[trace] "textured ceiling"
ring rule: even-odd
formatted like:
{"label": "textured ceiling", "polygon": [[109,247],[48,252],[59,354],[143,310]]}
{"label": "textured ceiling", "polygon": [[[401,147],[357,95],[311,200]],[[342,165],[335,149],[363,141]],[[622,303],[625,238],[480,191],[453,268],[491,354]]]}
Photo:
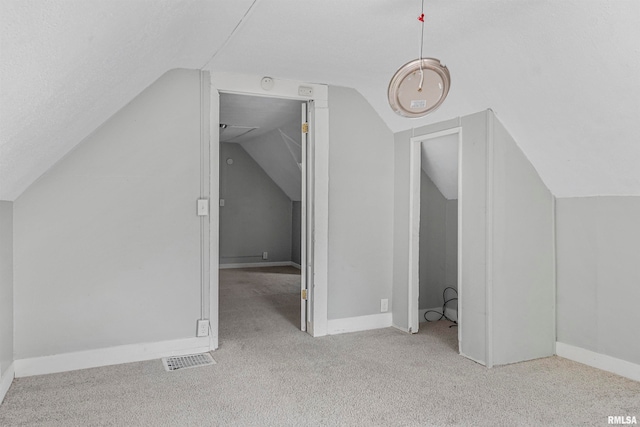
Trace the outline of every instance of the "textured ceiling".
{"label": "textured ceiling", "polygon": [[447,100],[438,111],[424,119],[406,119],[395,115],[386,104],[386,88],[396,68],[418,56],[420,0],[396,0],[346,1],[341,0],[95,1],[81,0],[19,1],[1,0],[0,5],[0,199],[11,200],[80,141],[167,70],[178,67],[237,72],[352,87],[363,94],[393,131],[420,126],[492,107],[556,196],[614,195],[640,195],[640,24],[640,2],[633,0],[580,0],[515,2],[511,0],[425,0],[425,55],[438,58],[451,70],[452,86]]}
{"label": "textured ceiling", "polygon": [[[301,122],[301,108],[302,102],[286,99],[250,96],[222,93],[220,97],[220,124],[226,124],[227,128],[220,130],[220,141],[237,143],[256,138],[287,124],[297,117],[298,128]],[[242,132],[250,129],[250,132],[242,133]]]}
{"label": "textured ceiling", "polygon": [[174,68],[202,68],[222,45],[251,4],[250,0],[218,1],[185,1],[155,0],[115,1],[80,0],[22,1],[0,0],[0,200],[13,200],[30,184],[81,141],[165,72]]}

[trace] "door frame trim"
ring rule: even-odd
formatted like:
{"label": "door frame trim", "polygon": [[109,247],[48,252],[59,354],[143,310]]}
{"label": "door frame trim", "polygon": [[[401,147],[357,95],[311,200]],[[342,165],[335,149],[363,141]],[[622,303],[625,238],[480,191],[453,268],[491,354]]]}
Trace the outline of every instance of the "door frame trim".
{"label": "door frame trim", "polygon": [[423,142],[440,137],[457,134],[458,138],[458,243],[457,253],[458,261],[457,269],[458,275],[457,279],[458,293],[458,336],[461,340],[463,291],[461,286],[462,270],[461,248],[462,196],[462,166],[461,162],[462,144],[462,126],[458,126],[416,136],[410,138],[410,180],[409,203],[409,239],[408,274],[408,331],[417,334],[420,322],[419,315],[419,254],[420,226],[421,180],[421,146]]}
{"label": "door frame trim", "polygon": [[[212,350],[218,348],[219,308],[219,277],[217,273],[219,268],[219,210],[217,206],[219,198],[219,92],[278,98],[284,98],[303,101],[313,101],[315,122],[312,128],[315,147],[314,158],[314,198],[313,202],[314,236],[313,285],[311,302],[312,306],[313,337],[327,335],[328,244],[328,223],[329,123],[328,86],[290,80],[274,79],[274,87],[268,91],[261,87],[262,76],[220,72],[211,72],[210,133],[210,197],[213,202],[210,217],[209,240],[210,256],[209,311],[211,330],[210,345]],[[301,86],[305,88],[311,88],[312,96],[303,96],[299,94]]]}

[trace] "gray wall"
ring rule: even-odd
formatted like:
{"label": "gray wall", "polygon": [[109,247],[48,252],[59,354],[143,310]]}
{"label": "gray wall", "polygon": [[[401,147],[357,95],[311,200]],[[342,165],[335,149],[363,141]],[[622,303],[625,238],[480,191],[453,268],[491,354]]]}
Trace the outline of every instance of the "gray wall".
{"label": "gray wall", "polygon": [[558,199],[556,204],[557,226],[557,341],[638,364],[640,364],[640,341],[638,337],[640,326],[640,228],[640,197],[606,196],[608,197],[566,198]]}
{"label": "gray wall", "polygon": [[297,201],[292,201],[292,230],[291,253],[291,261],[299,265],[301,264],[301,202]]}
{"label": "gray wall", "polygon": [[[268,251],[270,262],[291,261],[292,245],[292,203],[290,199],[244,149],[241,145],[233,143],[220,143],[220,197],[225,200],[225,206],[220,208],[220,263],[248,263],[263,262],[262,253]],[[227,159],[233,159],[233,164],[227,164]]]}
{"label": "gray wall", "polygon": [[461,272],[458,307],[458,313],[460,328],[460,353],[481,363],[486,363],[487,341],[486,317],[487,313],[487,279],[486,275],[487,265],[486,239],[488,233],[486,229],[488,204],[487,203],[487,125],[489,110],[462,117],[463,138],[461,154],[461,196],[459,200],[459,207],[462,216],[460,230],[461,257],[460,255]]}
{"label": "gray wall", "polygon": [[[447,200],[445,217],[446,215],[445,252],[446,259],[445,264],[445,283],[446,287],[452,287],[457,290],[458,286],[458,200]],[[450,303],[452,308],[456,307],[457,303]]]}
{"label": "gray wall", "polygon": [[13,318],[14,314],[13,293],[14,292],[13,279],[13,203],[6,201],[0,201],[0,376],[4,374],[13,362],[13,344],[14,340],[13,333],[13,329],[14,323]]}
{"label": "gray wall", "polygon": [[493,135],[493,202],[492,207],[493,219],[492,288],[490,292],[492,297],[493,363],[499,365],[554,355],[555,349],[555,267],[554,204],[553,197],[535,169],[499,120],[490,113]]}
{"label": "gray wall", "polygon": [[555,279],[553,198],[533,167],[492,111],[486,111],[462,118],[463,134],[461,200],[462,217],[461,236],[462,289],[460,293],[461,353],[488,366],[504,364],[553,355],[555,339]]}
{"label": "gray wall", "polygon": [[174,70],[164,75],[105,123],[18,198],[14,203],[15,293],[15,358],[19,359],[122,345],[193,337],[196,321],[200,316],[200,221],[196,213],[196,201],[200,193],[200,75],[198,71]]}
{"label": "gray wall", "polygon": [[391,299],[393,244],[393,135],[367,101],[356,90],[339,87],[329,87],[330,124],[329,181],[329,228],[328,319],[336,319],[380,313],[380,298]]}
{"label": "gray wall", "polygon": [[[422,170],[421,177],[420,215],[419,278],[420,283],[419,296],[419,309],[443,307],[443,292],[446,287],[457,289],[457,221],[457,200],[447,200],[438,189],[426,173]],[[449,290],[446,297],[451,298],[456,294]],[[447,307],[456,308],[456,302],[450,302]]]}

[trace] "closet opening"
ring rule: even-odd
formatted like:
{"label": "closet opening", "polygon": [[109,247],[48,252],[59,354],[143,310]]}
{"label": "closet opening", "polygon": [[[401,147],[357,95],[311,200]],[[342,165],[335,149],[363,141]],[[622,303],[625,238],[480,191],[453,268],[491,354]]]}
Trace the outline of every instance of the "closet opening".
{"label": "closet opening", "polygon": [[459,231],[461,222],[460,211],[461,190],[459,185],[461,132],[460,127],[411,138],[411,193],[410,282],[410,302],[409,327],[411,332],[417,333],[420,328],[428,327],[429,322],[444,321],[459,338],[460,294],[460,238]]}

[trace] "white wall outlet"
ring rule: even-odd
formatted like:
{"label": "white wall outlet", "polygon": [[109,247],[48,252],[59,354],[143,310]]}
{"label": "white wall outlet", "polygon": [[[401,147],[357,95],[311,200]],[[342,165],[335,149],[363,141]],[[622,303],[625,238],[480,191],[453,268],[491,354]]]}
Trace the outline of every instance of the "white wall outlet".
{"label": "white wall outlet", "polygon": [[197,332],[196,336],[199,337],[205,337],[209,335],[209,320],[207,319],[201,319],[197,321]]}
{"label": "white wall outlet", "polygon": [[225,199],[220,199],[219,201],[219,205],[220,207],[224,207],[225,205]]}
{"label": "white wall outlet", "polygon": [[197,215],[200,216],[207,216],[209,213],[209,207],[208,200],[206,199],[198,199],[197,204]]}
{"label": "white wall outlet", "polygon": [[267,253],[266,251],[262,253],[262,259],[264,260],[268,260],[268,251]]}
{"label": "white wall outlet", "polygon": [[388,312],[388,299],[381,299],[380,306],[380,311],[383,312]]}

